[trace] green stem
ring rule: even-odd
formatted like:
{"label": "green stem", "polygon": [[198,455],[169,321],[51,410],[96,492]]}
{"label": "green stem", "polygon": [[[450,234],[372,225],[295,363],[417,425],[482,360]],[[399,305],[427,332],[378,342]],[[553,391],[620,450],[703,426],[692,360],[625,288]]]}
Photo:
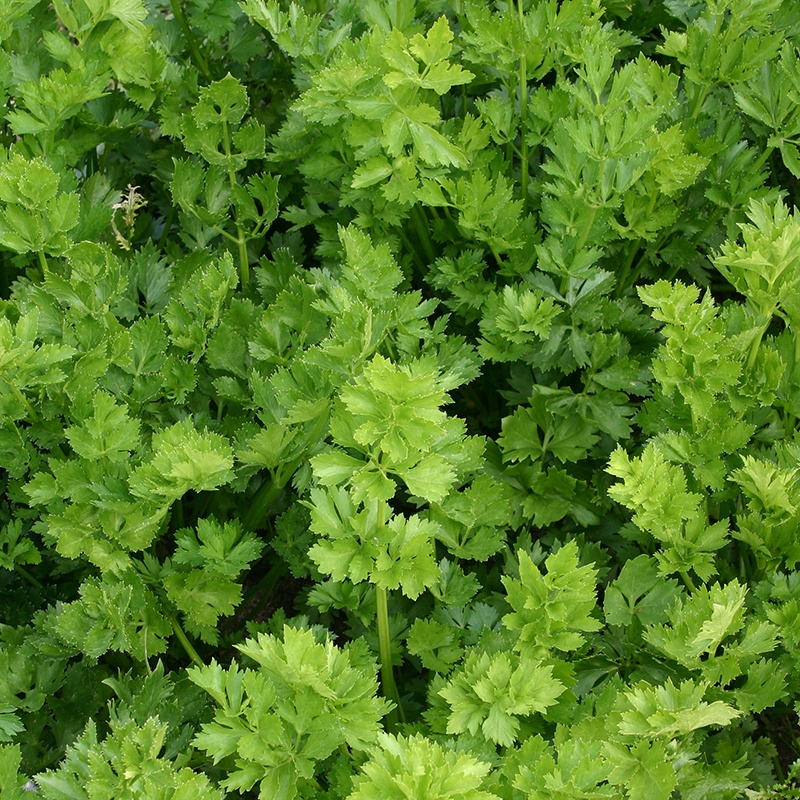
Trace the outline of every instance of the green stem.
{"label": "green stem", "polygon": [[383,693],[386,698],[395,702],[396,706],[387,716],[387,727],[391,731],[396,727],[398,720],[398,712],[402,717],[402,709],[398,690],[394,678],[391,657],[391,640],[389,628],[388,603],[387,591],[382,587],[376,585],[377,621],[379,644],[380,668]]}
{"label": "green stem", "polygon": [[17,400],[25,409],[28,415],[30,421],[38,421],[38,416],[34,408],[19,388],[15,385],[4,375],[0,372],[0,379],[4,381],[9,387],[12,393]]}
{"label": "green stem", "polygon": [[748,370],[752,368],[755,362],[763,336],[767,329],[771,321],[771,314],[766,323],[762,325],[756,337],[753,341],[751,345],[748,357],[747,366]]}
{"label": "green stem", "polygon": [[267,512],[279,495],[283,487],[272,476],[268,483],[264,484],[258,491],[249,503],[246,513],[240,519],[241,523],[244,529],[250,531],[256,530],[266,517]]}
{"label": "green stem", "polygon": [[39,250],[37,252],[39,264],[43,271],[46,272],[48,268],[48,265],[46,257],[43,251]]}
{"label": "green stem", "polygon": [[240,264],[240,274],[242,286],[245,287],[249,285],[249,258],[247,252],[246,240],[244,237],[243,229],[237,221],[236,225],[239,236],[238,241],[238,256]]}
{"label": "green stem", "polygon": [[759,157],[753,165],[752,172],[758,171],[766,162],[772,156],[775,149],[774,147],[765,146],[765,148],[762,152]]}
{"label": "green stem", "polygon": [[[627,285],[631,286],[637,281],[645,264],[648,252],[648,248],[646,248],[637,262],[627,279]],[[650,250],[654,256],[659,253],[662,248],[669,238],[670,230],[666,228],[658,237]],[[678,267],[671,267],[663,276],[665,280],[672,281],[680,268]],[[640,247],[639,252],[642,252]]]}
{"label": "green stem", "polygon": [[[527,213],[528,203],[529,155],[527,137],[527,113],[528,97],[527,74],[527,58],[524,50],[520,57],[519,68],[520,94],[520,120],[521,142],[521,190],[523,202],[523,214]],[[518,7],[520,26],[524,32],[524,23],[523,0],[519,0]]]}
{"label": "green stem", "polygon": [[[376,611],[378,635],[381,679],[384,697],[394,702],[396,707],[387,715],[386,721],[387,727],[390,732],[395,729],[398,721],[398,713],[403,722],[405,721],[398,689],[394,678],[391,654],[391,637],[389,625],[388,602],[387,590],[383,587],[376,585]],[[386,524],[383,502],[377,500],[376,525],[379,529]]]}
{"label": "green stem", "polygon": [[170,0],[170,4],[175,18],[179,25],[185,37],[192,59],[199,70],[207,80],[211,80],[211,74],[207,64],[198,46],[196,38],[192,32],[179,1],[180,0]]}
{"label": "green stem", "polygon": [[598,207],[592,205],[590,214],[588,220],[575,247],[574,252],[576,254],[580,252],[586,243],[595,219],[597,213]]}
{"label": "green stem", "polygon": [[427,273],[426,265],[408,237],[408,236],[401,228],[398,232],[399,238],[411,256],[421,276],[425,276]]}
{"label": "green stem", "polygon": [[171,204],[169,210],[165,218],[163,230],[158,241],[158,247],[162,249],[165,245],[170,233],[172,225],[174,221],[176,213],[176,207]]}
{"label": "green stem", "polygon": [[711,87],[707,86],[702,86],[694,97],[691,103],[690,112],[690,117],[695,118],[699,112],[709,93]]}
{"label": "green stem", "polygon": [[258,606],[263,607],[271,595],[279,579],[288,573],[284,561],[277,560],[262,579],[248,590],[239,606],[245,609],[252,599],[261,593],[264,596]]}
{"label": "green stem", "polygon": [[183,499],[179,497],[172,506],[173,516],[173,523],[176,529],[180,529],[185,527],[185,517],[183,503]]}
{"label": "green stem", "polygon": [[503,269],[505,264],[500,254],[494,245],[489,245],[490,251],[497,264],[498,269]]}
{"label": "green stem", "polygon": [[194,664],[201,667],[205,666],[203,661],[186,635],[177,619],[172,614],[165,614],[169,621],[178,640]]}
{"label": "green stem", "polygon": [[[236,237],[226,231],[222,228],[215,225],[211,225],[212,230],[213,230],[227,239],[234,244],[238,245],[240,240]],[[195,214],[195,215],[199,220],[201,218]]]}
{"label": "green stem", "polygon": [[19,564],[15,564],[14,569],[33,586],[40,590],[44,588],[42,583],[39,582],[29,571]]}
{"label": "green stem", "polygon": [[[242,226],[236,217],[235,206],[234,209],[234,217],[237,234],[235,239],[238,249],[238,255],[240,267],[240,279],[243,288],[249,286],[249,261],[247,253],[246,240],[245,234]],[[222,122],[223,130],[223,143],[225,151],[229,181],[232,191],[237,187],[236,175],[232,165],[230,137],[227,123],[224,119]]]}
{"label": "green stem", "polygon": [[712,228],[715,227],[722,215],[722,207],[717,206],[714,211],[709,217],[706,224],[695,239],[696,246],[701,245],[703,241]]}
{"label": "green stem", "polygon": [[792,438],[796,428],[797,423],[797,419],[795,415],[789,412],[787,412],[784,417],[784,438],[788,440]]}
{"label": "green stem", "polygon": [[[791,439],[796,427],[797,419],[793,413],[787,411],[784,418],[785,439]],[[800,364],[800,337],[794,329],[792,332],[794,337],[795,345],[794,360],[792,364],[788,367],[787,374],[792,375],[798,364]]]}
{"label": "green stem", "polygon": [[792,749],[793,749],[796,756],[800,754],[800,743],[797,738],[791,725],[787,726],[787,733],[791,742]]}
{"label": "green stem", "polygon": [[680,571],[680,576],[683,582],[689,591],[693,593],[696,591],[696,587],[690,577],[687,571]]}
{"label": "green stem", "polygon": [[431,264],[436,260],[436,256],[430,234],[426,217],[421,207],[415,203],[411,211],[414,227],[422,245],[429,264]]}
{"label": "green stem", "polygon": [[105,173],[107,163],[111,149],[106,143],[103,149],[98,161],[98,171]]}
{"label": "green stem", "polygon": [[616,296],[619,297],[623,294],[627,287],[628,278],[635,258],[641,248],[641,238],[631,242],[628,253],[628,255],[618,276]]}

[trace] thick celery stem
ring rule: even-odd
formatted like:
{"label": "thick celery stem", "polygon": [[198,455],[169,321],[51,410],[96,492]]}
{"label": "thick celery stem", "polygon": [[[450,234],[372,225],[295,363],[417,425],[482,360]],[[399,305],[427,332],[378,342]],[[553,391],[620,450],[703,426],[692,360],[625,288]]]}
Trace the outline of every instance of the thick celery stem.
{"label": "thick celery stem", "polygon": [[387,591],[383,587],[376,586],[377,618],[381,679],[384,696],[396,704],[396,708],[391,711],[387,717],[387,726],[391,729],[397,725],[398,711],[402,714],[398,689],[395,682],[391,658],[391,640],[389,628],[388,605]]}

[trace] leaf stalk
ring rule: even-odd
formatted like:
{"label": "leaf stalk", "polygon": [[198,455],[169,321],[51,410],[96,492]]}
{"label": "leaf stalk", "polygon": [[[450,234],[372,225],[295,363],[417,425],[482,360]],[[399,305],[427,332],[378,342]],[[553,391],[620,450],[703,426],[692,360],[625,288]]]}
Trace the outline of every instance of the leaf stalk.
{"label": "leaf stalk", "polygon": [[42,583],[37,580],[29,571],[19,564],[15,564],[14,567],[15,571],[37,589],[41,590],[44,588]]}
{"label": "leaf stalk", "polygon": [[[236,238],[230,237],[237,244],[240,269],[240,280],[243,288],[249,286],[249,261],[247,251],[247,239],[242,226],[236,217],[236,212],[234,206],[234,217],[237,234]],[[227,124],[224,119],[222,122],[223,130],[223,142],[227,163],[227,168],[229,181],[232,191],[237,187],[236,175],[232,165],[231,153],[231,145],[229,131]]]}
{"label": "leaf stalk", "polygon": [[379,645],[381,679],[384,696],[394,702],[396,706],[387,716],[387,725],[390,731],[396,727],[398,720],[398,710],[402,714],[399,692],[394,677],[391,656],[391,639],[389,627],[388,604],[388,598],[386,589],[380,586],[376,586],[377,621]]}
{"label": "leaf stalk", "polygon": [[166,614],[168,621],[169,621],[178,640],[189,657],[194,664],[201,667],[205,666],[204,662],[197,652],[193,645],[186,635],[177,619],[172,614]]}
{"label": "leaf stalk", "polygon": [[211,74],[207,63],[200,50],[196,39],[188,23],[179,0],[169,0],[173,14],[183,33],[193,61],[195,65],[207,80],[211,80]]}

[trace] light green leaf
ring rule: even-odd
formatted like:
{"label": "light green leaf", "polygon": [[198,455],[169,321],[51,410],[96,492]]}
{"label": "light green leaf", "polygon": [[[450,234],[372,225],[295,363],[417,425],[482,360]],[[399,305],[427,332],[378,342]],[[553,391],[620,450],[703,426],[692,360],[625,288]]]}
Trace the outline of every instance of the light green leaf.
{"label": "light green leaf", "polygon": [[708,703],[703,700],[707,685],[686,680],[677,687],[669,679],[666,684],[659,686],[640,685],[625,692],[625,697],[632,710],[624,711],[618,727],[621,734],[644,738],[664,737],[670,739],[705,727],[714,726],[724,727],[742,714],[721,700]]}
{"label": "light green leaf", "polygon": [[596,607],[595,584],[597,572],[593,566],[579,566],[577,544],[572,540],[547,557],[545,564],[548,572],[542,574],[525,551],[519,551],[520,581],[504,575],[501,580],[507,591],[508,601],[514,610],[502,618],[507,629],[521,631],[517,646],[520,650],[531,646],[536,653],[545,653],[551,648],[566,652],[579,649],[583,645],[585,633],[599,630],[603,625],[591,614]]}
{"label": "light green leaf", "polygon": [[379,735],[378,746],[362,769],[362,774],[354,779],[352,792],[348,795],[347,800],[374,800],[379,797],[383,800],[401,800],[410,797],[423,799],[446,798],[450,800],[499,800],[497,795],[482,790],[483,781],[490,769],[488,764],[470,755],[443,748],[440,744],[418,734],[408,737],[396,736],[383,733]]}
{"label": "light green leaf", "polygon": [[604,753],[614,767],[608,779],[611,784],[624,787],[630,800],[669,800],[677,781],[674,768],[667,756],[663,743],[642,741],[629,749],[623,745],[609,742],[604,747]]}
{"label": "light green leaf", "polygon": [[154,496],[163,498],[165,502],[170,502],[189,491],[206,491],[217,488],[233,479],[233,452],[227,440],[217,434],[198,431],[187,419],[157,433],[153,438],[153,453],[147,460],[134,470],[129,479],[129,484],[133,495],[149,500]]}
{"label": "light green leaf", "polygon": [[439,502],[444,499],[452,486],[456,475],[455,471],[445,458],[438,454],[432,453],[427,455],[415,465],[407,469],[399,469],[397,474],[403,479],[411,493],[430,502]]}
{"label": "light green leaf", "polygon": [[99,390],[93,397],[93,416],[86,419],[78,426],[72,426],[66,429],[65,433],[74,451],[81,457],[89,460],[100,459],[107,459],[112,462],[125,460],[130,452],[138,449],[140,425],[138,419],[130,419],[127,406],[117,405],[113,397]]}

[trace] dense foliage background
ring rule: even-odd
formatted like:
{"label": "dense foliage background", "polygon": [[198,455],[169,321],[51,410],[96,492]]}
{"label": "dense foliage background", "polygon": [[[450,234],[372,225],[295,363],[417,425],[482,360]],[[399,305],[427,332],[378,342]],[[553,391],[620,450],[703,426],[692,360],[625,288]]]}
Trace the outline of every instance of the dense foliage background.
{"label": "dense foliage background", "polygon": [[0,4],[0,600],[0,790],[3,798],[263,798],[469,800],[608,797],[646,800],[793,796],[800,698],[800,217],[800,6],[793,0],[318,0],[302,3],[220,0],[3,0]]}

